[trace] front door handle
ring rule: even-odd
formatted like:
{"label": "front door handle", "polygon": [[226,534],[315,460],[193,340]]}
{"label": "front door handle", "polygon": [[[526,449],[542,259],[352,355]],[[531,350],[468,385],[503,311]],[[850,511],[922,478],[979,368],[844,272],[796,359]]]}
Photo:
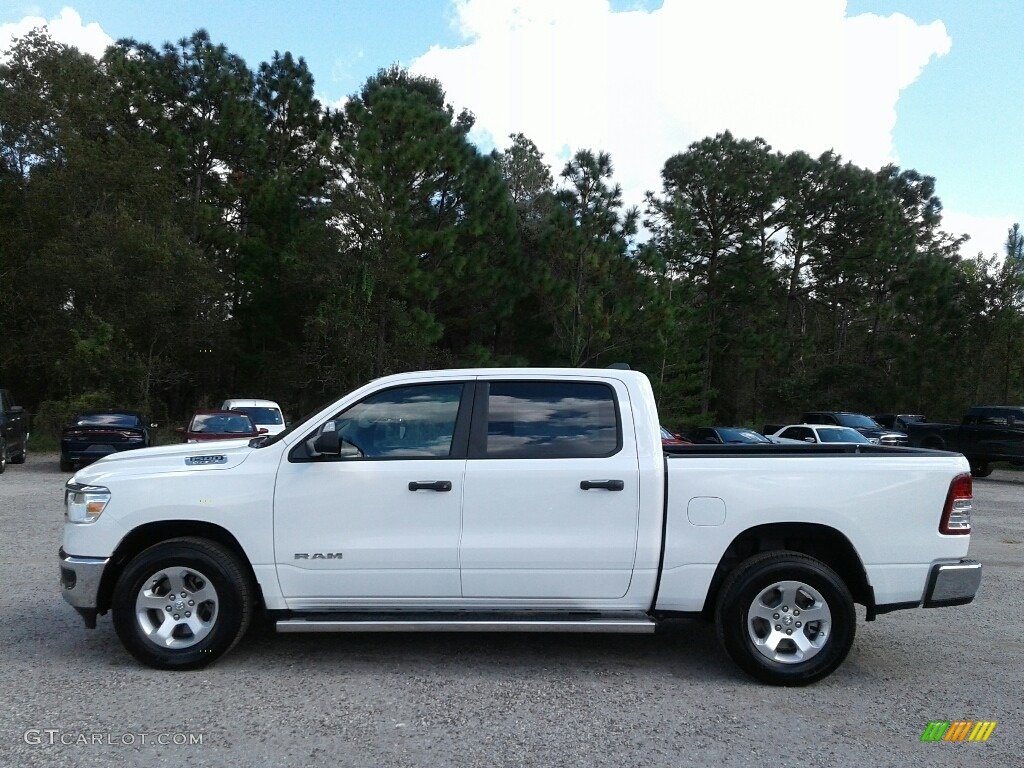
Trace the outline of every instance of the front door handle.
{"label": "front door handle", "polygon": [[426,490],[430,490],[440,492],[449,492],[453,489],[451,481],[413,481],[408,484],[409,491]]}
{"label": "front door handle", "polygon": [[582,490],[599,489],[603,489],[611,491],[624,491],[624,481],[620,480],[585,480],[580,482],[580,487]]}

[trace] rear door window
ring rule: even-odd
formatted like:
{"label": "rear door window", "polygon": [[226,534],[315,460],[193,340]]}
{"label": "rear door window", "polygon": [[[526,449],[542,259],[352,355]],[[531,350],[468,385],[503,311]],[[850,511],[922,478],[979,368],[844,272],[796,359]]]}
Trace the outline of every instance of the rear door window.
{"label": "rear door window", "polygon": [[1008,421],[1005,413],[1001,412],[991,412],[983,414],[979,417],[977,423],[984,426],[1007,426]]}
{"label": "rear door window", "polygon": [[611,456],[620,450],[622,443],[620,418],[613,389],[606,384],[586,382],[569,382],[515,381],[511,382],[490,382],[486,399],[486,420],[482,419],[474,445],[476,457],[497,458],[551,459],[558,458],[597,458]]}

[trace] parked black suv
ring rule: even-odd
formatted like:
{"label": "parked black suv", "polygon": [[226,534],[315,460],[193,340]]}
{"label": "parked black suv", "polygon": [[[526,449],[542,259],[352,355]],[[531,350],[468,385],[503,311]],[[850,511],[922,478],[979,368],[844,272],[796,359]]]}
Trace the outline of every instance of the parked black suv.
{"label": "parked black suv", "polygon": [[0,389],[0,474],[5,470],[8,460],[13,464],[20,464],[26,462],[30,432],[29,416],[21,406],[14,405],[7,389]]}

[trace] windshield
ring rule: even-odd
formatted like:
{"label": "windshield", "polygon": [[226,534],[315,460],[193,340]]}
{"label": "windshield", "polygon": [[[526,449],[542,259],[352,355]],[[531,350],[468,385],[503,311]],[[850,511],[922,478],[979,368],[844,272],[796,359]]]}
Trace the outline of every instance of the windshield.
{"label": "windshield", "polygon": [[137,427],[140,425],[139,418],[133,414],[115,413],[102,413],[98,414],[81,414],[75,418],[75,426],[118,427]]}
{"label": "windshield", "polygon": [[724,443],[769,443],[772,442],[762,435],[752,430],[735,428],[721,428],[717,431]]}
{"label": "windshield", "polygon": [[280,425],[284,424],[282,413],[277,408],[269,407],[240,406],[230,409],[232,410],[248,414],[256,424],[263,425]]}
{"label": "windshield", "polygon": [[836,427],[823,427],[817,429],[819,441],[823,443],[849,442],[856,443],[870,443],[871,441],[863,435],[855,430],[850,428]]}
{"label": "windshield", "polygon": [[254,434],[256,430],[250,418],[243,414],[215,413],[217,414],[196,414],[188,431],[195,433],[220,434]]}
{"label": "windshield", "polygon": [[836,418],[842,426],[858,429],[862,428],[877,429],[881,428],[879,424],[869,417],[861,414],[836,414]]}

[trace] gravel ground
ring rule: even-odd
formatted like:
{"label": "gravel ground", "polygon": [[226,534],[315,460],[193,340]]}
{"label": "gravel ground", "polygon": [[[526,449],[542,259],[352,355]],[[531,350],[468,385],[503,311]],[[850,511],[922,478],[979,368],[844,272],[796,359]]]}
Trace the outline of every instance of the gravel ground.
{"label": "gravel ground", "polygon": [[[10,466],[0,478],[0,642],[4,657],[0,699],[0,766],[245,766],[685,766],[1024,766],[1024,571],[1024,473],[1000,472],[975,483],[975,531],[970,554],[986,563],[983,585],[976,602],[966,607],[898,612],[858,626],[858,638],[845,664],[828,679],[805,689],[777,689],[756,684],[737,670],[716,643],[712,626],[682,621],[655,636],[579,635],[279,635],[260,625],[223,661],[205,670],[169,674],[141,667],[122,650],[107,616],[90,632],[59,595],[57,557],[62,521],[62,483],[56,455],[32,455],[24,466]],[[986,743],[921,743],[920,736],[930,720],[998,720],[996,729]]]}

